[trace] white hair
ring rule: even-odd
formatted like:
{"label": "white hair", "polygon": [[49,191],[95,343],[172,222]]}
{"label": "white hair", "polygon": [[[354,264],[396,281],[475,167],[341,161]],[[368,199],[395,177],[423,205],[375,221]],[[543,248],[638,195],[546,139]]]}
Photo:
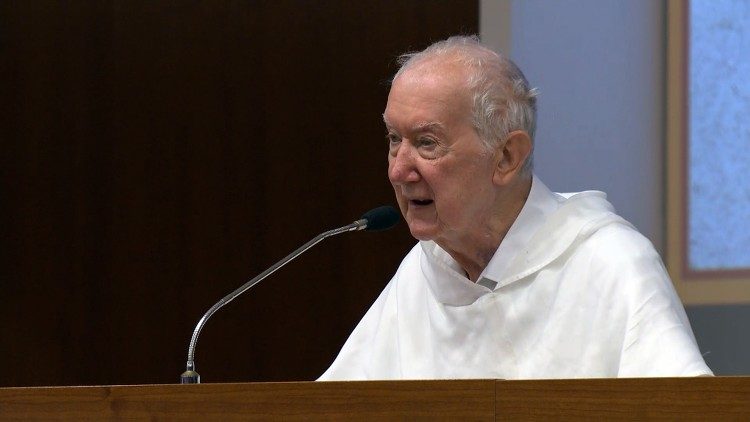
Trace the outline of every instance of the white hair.
{"label": "white hair", "polygon": [[399,69],[392,80],[394,80],[416,64],[435,58],[442,58],[458,62],[470,69],[470,73],[467,79],[467,86],[471,94],[473,125],[479,136],[488,148],[494,148],[513,131],[522,130],[528,134],[532,142],[532,151],[524,163],[522,170],[524,174],[530,174],[533,166],[533,149],[536,120],[536,104],[537,90],[531,87],[522,72],[510,59],[491,50],[481,44],[477,36],[454,36],[445,40],[434,43],[422,51],[403,54],[398,59]]}

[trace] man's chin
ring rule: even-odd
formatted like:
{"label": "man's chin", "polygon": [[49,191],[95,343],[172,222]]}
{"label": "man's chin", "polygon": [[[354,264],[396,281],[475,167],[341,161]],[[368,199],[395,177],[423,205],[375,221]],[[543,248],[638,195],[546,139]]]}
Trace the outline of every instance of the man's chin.
{"label": "man's chin", "polygon": [[416,239],[420,241],[428,241],[434,239],[435,235],[435,231],[434,228],[428,227],[410,225],[409,227],[411,235]]}

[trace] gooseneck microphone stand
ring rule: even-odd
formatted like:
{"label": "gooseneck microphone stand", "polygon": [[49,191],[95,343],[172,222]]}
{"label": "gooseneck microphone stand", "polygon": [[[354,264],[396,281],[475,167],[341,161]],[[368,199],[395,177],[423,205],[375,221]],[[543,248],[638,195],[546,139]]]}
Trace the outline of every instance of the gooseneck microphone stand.
{"label": "gooseneck microphone stand", "polygon": [[360,219],[348,225],[322,233],[300,247],[260,274],[221,299],[208,310],[199,321],[194,330],[189,344],[186,371],[182,373],[180,378],[181,384],[195,384],[200,383],[200,376],[195,370],[195,363],[194,359],[197,342],[201,331],[210,317],[221,308],[273,273],[277,270],[326,238],[347,232],[363,230],[382,230],[392,227],[399,219],[398,213],[393,207],[384,206],[371,210]]}

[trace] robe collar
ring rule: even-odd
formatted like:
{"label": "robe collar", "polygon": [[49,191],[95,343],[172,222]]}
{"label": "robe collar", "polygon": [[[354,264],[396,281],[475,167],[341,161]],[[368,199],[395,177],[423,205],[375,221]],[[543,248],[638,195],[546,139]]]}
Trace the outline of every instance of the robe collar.
{"label": "robe collar", "polygon": [[463,306],[473,303],[482,296],[510,283],[501,280],[510,280],[507,273],[510,265],[519,252],[523,250],[533,236],[544,224],[548,217],[558,209],[565,198],[550,191],[538,177],[534,176],[528,197],[521,211],[488,264],[481,274],[476,284],[466,277],[462,268],[450,255],[433,241],[421,241],[420,244],[424,252],[420,265],[429,286],[436,298],[442,303],[455,306]]}

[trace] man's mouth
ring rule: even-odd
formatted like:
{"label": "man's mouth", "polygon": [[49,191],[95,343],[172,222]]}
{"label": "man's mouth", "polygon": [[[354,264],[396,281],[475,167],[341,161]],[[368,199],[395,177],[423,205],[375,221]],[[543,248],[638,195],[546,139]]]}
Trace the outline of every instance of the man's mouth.
{"label": "man's mouth", "polygon": [[433,203],[433,200],[429,199],[413,199],[409,201],[412,205],[421,206],[425,206],[429,205]]}

